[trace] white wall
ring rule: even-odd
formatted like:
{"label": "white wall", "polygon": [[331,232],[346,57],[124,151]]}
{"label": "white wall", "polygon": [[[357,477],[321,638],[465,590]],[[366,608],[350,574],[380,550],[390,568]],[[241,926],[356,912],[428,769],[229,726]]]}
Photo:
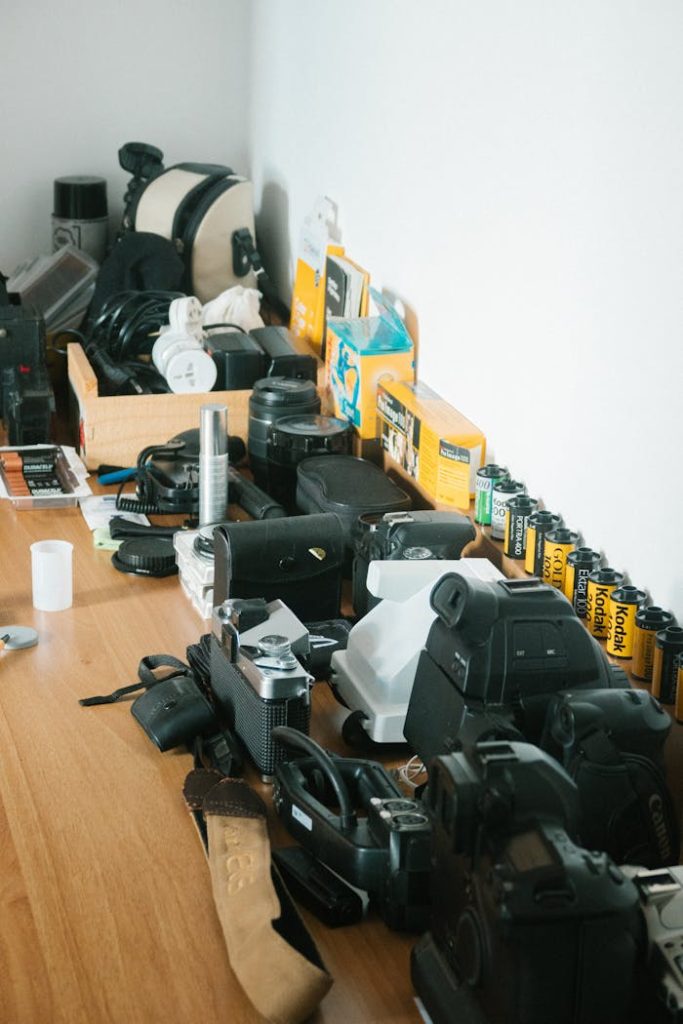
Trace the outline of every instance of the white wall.
{"label": "white wall", "polygon": [[246,105],[248,59],[249,0],[117,0],[113,2],[24,0],[3,4],[0,33],[0,99],[2,142],[0,165],[0,269],[8,273],[21,258],[51,249],[52,179],[63,174],[97,174],[108,178],[110,211],[118,218],[127,176],[118,166],[117,149],[128,140],[150,141],[164,151],[168,163],[189,160],[224,162],[243,171],[246,157]]}
{"label": "white wall", "polygon": [[337,200],[346,249],[372,271],[375,282],[396,292],[413,308],[419,327],[419,375],[485,430],[493,454],[570,526],[683,621],[682,542],[683,475],[681,406],[683,371],[683,7],[678,0],[579,0],[572,4],[534,0],[411,2],[396,0],[279,3],[255,0],[252,31],[251,168],[262,203],[260,224],[280,288],[289,294],[296,242],[303,217],[319,192]]}

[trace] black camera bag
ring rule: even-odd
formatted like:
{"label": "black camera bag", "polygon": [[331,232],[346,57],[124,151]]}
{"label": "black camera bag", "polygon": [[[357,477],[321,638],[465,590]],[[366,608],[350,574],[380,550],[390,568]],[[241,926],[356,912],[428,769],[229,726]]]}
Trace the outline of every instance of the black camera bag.
{"label": "black camera bag", "polygon": [[334,513],[342,522],[346,555],[344,561],[344,572],[347,578],[351,578],[353,543],[353,533],[359,516],[364,513],[380,513],[404,511],[410,509],[412,503],[410,497],[399,487],[377,466],[367,460],[349,455],[328,454],[305,459],[297,466],[296,506],[303,512],[312,513],[321,512]]}
{"label": "black camera bag", "polygon": [[268,601],[280,599],[304,622],[338,617],[340,611],[342,568],[344,545],[342,525],[338,517],[330,513],[315,515],[222,524],[214,532],[215,569],[214,592],[214,607],[228,598],[264,598]]}

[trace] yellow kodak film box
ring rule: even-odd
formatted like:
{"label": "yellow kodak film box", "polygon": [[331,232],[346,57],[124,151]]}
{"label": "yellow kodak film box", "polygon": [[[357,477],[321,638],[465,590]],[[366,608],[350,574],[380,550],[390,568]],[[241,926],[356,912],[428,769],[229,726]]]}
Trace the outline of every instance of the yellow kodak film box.
{"label": "yellow kodak film box", "polygon": [[484,434],[470,421],[424,384],[396,381],[380,382],[377,395],[377,410],[382,447],[390,459],[398,463],[409,476],[415,479],[426,495],[435,503],[467,510],[474,495],[476,473],[486,458],[486,440]]}
{"label": "yellow kodak film box", "polygon": [[375,303],[380,309],[380,315],[349,319],[332,317],[328,321],[326,339],[326,385],[333,405],[334,415],[352,423],[361,439],[377,438],[378,434],[377,411],[377,389],[380,381],[403,380],[414,381],[414,345],[402,322],[395,312],[382,304],[377,293],[371,290]]}

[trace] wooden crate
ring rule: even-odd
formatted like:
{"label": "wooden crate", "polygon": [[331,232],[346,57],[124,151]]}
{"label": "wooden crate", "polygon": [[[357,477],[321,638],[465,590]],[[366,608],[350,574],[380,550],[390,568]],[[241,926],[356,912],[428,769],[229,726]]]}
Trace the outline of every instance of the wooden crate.
{"label": "wooden crate", "polygon": [[[80,344],[68,344],[68,377],[79,412],[79,447],[81,456],[90,470],[102,464],[133,466],[141,449],[149,445],[161,444],[182,431],[199,426],[199,408],[208,402],[227,405],[229,433],[246,439],[248,431],[248,406],[251,390],[216,391],[203,394],[163,394],[104,397],[99,395],[97,378]],[[324,382],[324,368],[321,363],[318,374],[319,390]]]}

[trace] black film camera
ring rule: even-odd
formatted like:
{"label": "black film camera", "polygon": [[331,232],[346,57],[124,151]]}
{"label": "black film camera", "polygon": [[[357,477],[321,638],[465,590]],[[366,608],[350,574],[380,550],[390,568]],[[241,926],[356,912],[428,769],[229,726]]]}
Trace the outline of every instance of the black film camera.
{"label": "black film camera", "polygon": [[573,843],[578,816],[577,789],[562,768],[537,747],[521,743],[479,743],[472,751],[440,757],[433,765],[425,801],[433,823],[432,917],[430,930],[412,951],[412,977],[417,990],[435,1024],[578,1024],[623,1024],[630,1004],[640,925],[637,890],[605,854],[588,852]]}
{"label": "black film camera", "polygon": [[353,586],[352,597],[354,611],[360,618],[378,603],[378,599],[368,592],[366,583],[369,561],[376,560],[458,559],[467,543],[475,539],[476,531],[468,517],[459,512],[414,511],[382,514],[370,513],[361,515],[354,530]]}
{"label": "black film camera", "polygon": [[308,737],[294,734],[288,729],[276,729],[275,736],[279,742],[311,755],[277,765],[273,793],[274,805],[288,832],[312,855],[353,886],[368,891],[371,902],[389,928],[421,932],[427,925],[429,914],[430,824],[420,802],[405,797],[383,767],[378,762],[331,756]]}

